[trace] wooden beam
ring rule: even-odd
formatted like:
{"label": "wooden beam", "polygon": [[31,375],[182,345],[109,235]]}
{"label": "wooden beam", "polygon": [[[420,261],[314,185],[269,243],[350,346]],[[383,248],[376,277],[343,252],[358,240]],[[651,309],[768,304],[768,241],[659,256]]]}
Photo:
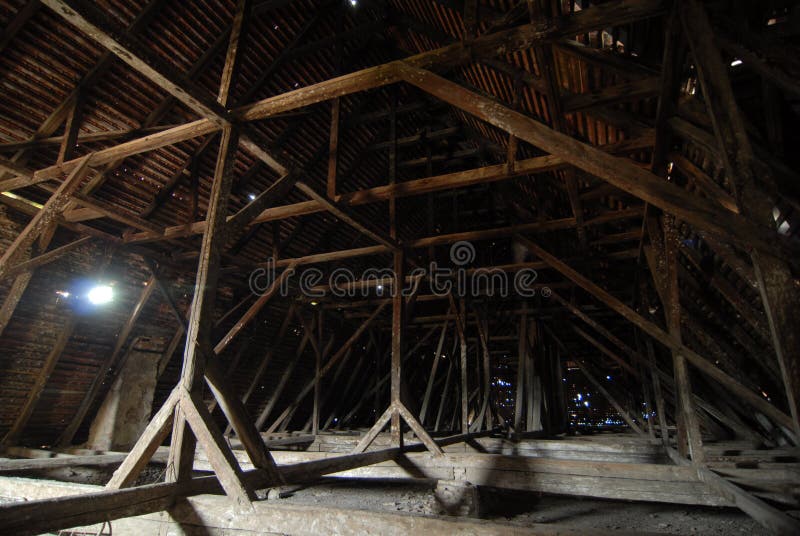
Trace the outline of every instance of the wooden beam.
{"label": "wooden beam", "polygon": [[399,405],[401,401],[401,384],[402,380],[401,369],[403,350],[403,334],[405,322],[405,302],[403,294],[405,289],[405,275],[404,254],[402,250],[397,250],[393,256],[394,282],[392,288],[392,318],[391,341],[391,356],[390,405],[395,408],[392,414],[391,430],[392,446],[403,447],[403,436],[400,421]]}
{"label": "wooden beam", "polygon": [[54,261],[62,257],[68,253],[85,245],[93,240],[93,237],[82,237],[68,243],[36,256],[28,260],[19,263],[7,269],[2,277],[14,277],[25,272],[29,272],[37,268]]}
{"label": "wooden beam", "polygon": [[107,489],[120,489],[132,486],[161,444],[166,438],[170,431],[176,407],[182,393],[177,385],[171,392],[162,406],[153,416],[134,446],[114,473],[106,485]]}
{"label": "wooden beam", "polygon": [[622,406],[608,391],[602,384],[589,370],[589,368],[586,364],[576,360],[576,363],[583,374],[608,401],[631,428],[635,432],[640,435],[644,435],[644,433],[629,414]]}
{"label": "wooden beam", "polygon": [[74,315],[69,315],[58,333],[56,340],[37,375],[33,385],[29,390],[24,404],[11,427],[1,441],[0,445],[7,445],[16,444],[19,438],[32,414],[48,380],[57,363],[58,359],[69,341],[77,321]]}
{"label": "wooden beam", "polygon": [[326,189],[327,197],[332,200],[336,198],[338,162],[338,149],[339,137],[340,119],[341,99],[337,98],[333,100],[331,108],[331,122],[329,142],[329,150],[328,167]]}
{"label": "wooden beam", "polygon": [[673,184],[662,181],[652,174],[627,160],[613,157],[589,145],[556,131],[489,98],[480,95],[431,72],[404,64],[398,64],[398,71],[405,81],[455,106],[544,150],[561,157],[583,170],[594,175],[635,196],[668,212],[700,228],[716,234],[749,249],[756,247],[771,252],[778,249],[777,234],[757,226],[740,216],[724,210],[714,203],[694,196]]}
{"label": "wooden beam", "polygon": [[[320,371],[320,378],[325,377],[345,355],[350,348],[359,338],[385,308],[387,304],[381,304],[375,309],[370,317],[363,322],[343,345],[327,362]],[[313,377],[300,392],[284,413],[270,427],[271,431],[288,415],[290,411],[297,407],[308,394],[313,390],[314,384]]]}
{"label": "wooden beam", "polygon": [[[684,9],[680,10],[681,21],[697,64],[698,76],[708,109],[726,172],[732,178],[737,203],[742,213],[764,228],[774,231],[775,225],[773,214],[774,204],[755,178],[760,175],[754,152],[746,131],[744,121],[735,98],[726,67],[714,42],[714,33],[704,7],[695,0],[686,0]],[[773,342],[784,383],[786,395],[793,422],[792,426],[796,439],[800,441],[800,380],[800,337],[793,320],[800,312],[800,290],[787,262],[770,251],[758,250],[751,253],[761,296],[769,323]]]}
{"label": "wooden beam", "polygon": [[[308,343],[313,333],[305,332],[295,352],[294,357],[287,366],[280,378],[277,385],[259,414],[255,422],[256,429],[261,430],[275,405],[279,399],[285,388]],[[255,380],[251,385],[252,388],[255,384]]]}
{"label": "wooden beam", "polygon": [[4,274],[27,248],[29,248],[44,230],[55,222],[58,215],[66,207],[72,196],[78,189],[89,170],[88,166],[91,155],[81,158],[78,166],[74,168],[69,175],[53,193],[39,212],[37,212],[25,228],[4,252],[0,259],[0,275]]}
{"label": "wooden beam", "polygon": [[382,234],[381,232],[373,230],[371,225],[360,221],[359,217],[355,215],[347,209],[319,194],[312,188],[303,182],[297,181],[295,187],[302,192],[325,208],[329,212],[337,218],[346,223],[378,243],[390,249],[397,249],[398,245],[395,240]]}
{"label": "wooden beam", "polygon": [[0,53],[12,42],[14,38],[25,25],[38,11],[41,5],[40,0],[32,0],[27,2],[18,10],[5,28],[0,39]]}
{"label": "wooden beam", "polygon": [[259,312],[270,301],[273,296],[281,290],[287,278],[294,274],[295,269],[295,265],[290,265],[272,282],[269,288],[265,290],[251,306],[220,340],[214,348],[213,351],[215,355],[220,355],[225,349],[249,322],[252,321]]}
{"label": "wooden beam", "polygon": [[[711,489],[775,534],[787,536],[797,534],[800,529],[800,522],[749,493],[720,475],[704,467],[696,467],[698,479]],[[679,455],[675,450],[668,446],[667,452],[672,460],[678,465],[685,466],[688,462]]]}
{"label": "wooden beam", "polygon": [[[445,67],[472,61],[477,57],[493,57],[501,53],[506,54],[530,47],[534,42],[553,41],[612,25],[619,25],[659,15],[663,12],[663,2],[659,0],[616,0],[543,24],[531,24],[475,38],[468,51],[459,43],[406,58],[403,63],[417,68]],[[395,63],[366,69],[240,107],[232,111],[233,118],[245,121],[253,121],[359,91],[377,88],[400,80],[394,71]],[[90,162],[93,167],[128,156],[170,145],[219,130],[220,126],[206,118],[96,152]],[[78,163],[73,159],[60,166],[53,166],[36,171],[35,178],[43,180],[56,178],[60,172],[70,170]],[[67,6],[68,16],[80,23],[79,16]],[[68,0],[47,0],[57,8]],[[183,90],[167,84],[175,90]]]}
{"label": "wooden beam", "polygon": [[[220,104],[207,98],[201,89],[184,76],[177,74],[173,69],[148,53],[147,48],[132,35],[128,35],[116,28],[113,22],[104,16],[101,10],[80,0],[44,0],[44,3],[58,14],[112,52],[124,62],[191,109],[207,119],[200,122],[214,128],[208,132],[221,129],[230,123],[230,113]],[[244,134],[238,140],[246,150],[281,174],[287,173],[287,168],[280,163]],[[231,70],[235,67],[239,36],[232,34],[232,39],[229,43],[234,50],[225,59],[231,61]],[[219,95],[224,96],[229,90],[220,89]],[[184,132],[191,138],[201,134]],[[230,78],[223,78],[223,84],[230,83]],[[113,161],[130,154],[119,154]],[[91,165],[96,166],[102,162],[96,159]],[[68,169],[70,164],[66,163],[62,166]]]}
{"label": "wooden beam", "polygon": [[423,426],[426,420],[427,411],[433,387],[436,374],[441,357],[444,342],[448,327],[449,319],[446,319],[443,324],[441,332],[432,363],[431,371],[428,380],[425,393],[421,407],[419,420]]}
{"label": "wooden beam", "polygon": [[120,371],[124,363],[117,361],[144,307],[156,288],[155,277],[151,276],[138,298],[129,316],[121,328],[117,335],[114,348],[108,357],[102,362],[80,404],[77,411],[59,437],[55,444],[63,447],[71,444],[73,438],[92,406],[101,388],[104,384],[109,370],[113,368]]}
{"label": "wooden beam", "polygon": [[[559,494],[571,493],[582,486],[586,495],[617,499],[650,500],[669,503],[730,505],[699,482],[692,468],[650,464],[605,463],[510,456],[454,453],[443,460],[424,454],[406,454],[409,465],[419,469],[427,478],[437,479],[455,471],[465,472],[469,480],[481,485]],[[175,520],[186,530],[211,526],[222,527],[229,531],[241,530],[257,532],[267,526],[284,533],[312,533],[320,519],[331,519],[329,527],[338,532],[390,532],[399,528],[405,533],[481,533],[506,536],[514,533],[553,535],[614,534],[614,531],[580,530],[556,524],[535,524],[520,532],[520,527],[434,518],[326,508],[284,505],[279,501],[259,501],[250,516],[231,516],[229,504],[218,496],[192,497],[171,509]],[[173,504],[177,486],[173,484],[156,484],[114,495],[101,492],[98,487],[21,479],[2,479],[4,496],[30,499],[2,505],[4,531],[21,535],[54,531],[67,526],[79,526],[166,509]],[[349,476],[409,477],[411,473],[402,468],[403,460],[391,461],[396,454],[394,448],[347,457],[323,453],[286,453],[292,456],[303,455],[308,461],[284,466],[287,472],[311,474],[324,466],[326,475],[340,469],[349,461],[354,467]],[[174,525],[157,525],[163,516],[148,517],[148,524],[138,525],[138,533],[178,530]],[[206,493],[219,492],[219,485],[212,478],[201,481]],[[189,493],[194,496],[201,487],[198,482]],[[64,499],[52,499],[66,494],[75,495]],[[114,524],[125,528],[127,521]]]}
{"label": "wooden beam", "polygon": [[571,95],[564,98],[564,110],[569,113],[585,110],[592,107],[613,105],[625,102],[637,101],[658,95],[660,86],[660,80],[657,76],[628,82],[592,91],[588,93]]}
{"label": "wooden beam", "polygon": [[792,421],[790,417],[757,394],[742,385],[712,363],[674,339],[662,329],[653,323],[647,320],[616,298],[539,246],[523,236],[519,236],[519,240],[530,250],[541,259],[603,303],[640,328],[646,333],[669,348],[679,351],[686,357],[688,361],[705,374],[716,380],[729,391],[745,400],[757,409],[783,426],[791,426]]}
{"label": "wooden beam", "polygon": [[248,21],[250,8],[252,3],[251,0],[238,0],[236,6],[233,23],[231,29],[225,62],[223,68],[220,85],[217,97],[217,102],[224,107],[227,107],[230,99],[230,93],[233,86],[238,75],[241,54],[240,51],[243,47],[241,45],[245,38],[246,28]]}

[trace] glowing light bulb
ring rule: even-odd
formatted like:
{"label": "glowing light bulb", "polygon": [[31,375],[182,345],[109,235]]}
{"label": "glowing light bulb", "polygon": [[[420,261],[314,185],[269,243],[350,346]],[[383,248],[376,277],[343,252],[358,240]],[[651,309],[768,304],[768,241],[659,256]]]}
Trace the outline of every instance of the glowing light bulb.
{"label": "glowing light bulb", "polygon": [[90,302],[95,305],[100,305],[108,303],[113,300],[113,291],[111,287],[107,285],[97,285],[90,290],[87,297]]}

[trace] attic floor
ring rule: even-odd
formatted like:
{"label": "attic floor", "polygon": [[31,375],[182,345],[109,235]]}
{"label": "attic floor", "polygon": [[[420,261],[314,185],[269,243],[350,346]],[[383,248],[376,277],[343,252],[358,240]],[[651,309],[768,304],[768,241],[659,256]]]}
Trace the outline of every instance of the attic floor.
{"label": "attic floor", "polygon": [[[753,536],[768,535],[768,531],[738,509],[603,500],[482,488],[480,498],[482,507],[486,509],[483,519],[525,526],[535,523],[556,523],[563,528],[600,529],[669,534],[733,535],[746,534]],[[286,503],[338,507],[339,508],[408,513],[418,515],[436,515],[441,513],[433,494],[433,486],[407,483],[363,481],[357,482],[332,481],[299,490],[279,500]]]}

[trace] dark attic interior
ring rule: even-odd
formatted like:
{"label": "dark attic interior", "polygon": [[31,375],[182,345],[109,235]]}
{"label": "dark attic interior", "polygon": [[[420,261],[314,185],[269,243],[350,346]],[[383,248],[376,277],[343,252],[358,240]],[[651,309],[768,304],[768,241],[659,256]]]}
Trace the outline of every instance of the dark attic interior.
{"label": "dark attic interior", "polygon": [[800,534],[800,59],[800,3],[785,0],[0,0],[0,535],[497,534]]}

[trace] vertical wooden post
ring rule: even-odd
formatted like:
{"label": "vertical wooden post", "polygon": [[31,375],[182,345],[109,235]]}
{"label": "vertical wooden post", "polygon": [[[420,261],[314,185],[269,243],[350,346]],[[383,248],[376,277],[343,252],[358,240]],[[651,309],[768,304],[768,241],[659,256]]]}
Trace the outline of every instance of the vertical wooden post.
{"label": "vertical wooden post", "polygon": [[394,408],[391,418],[391,429],[392,445],[397,446],[402,446],[403,440],[400,417],[400,413],[397,408],[401,402],[401,374],[403,318],[404,312],[404,297],[402,292],[404,279],[404,255],[402,249],[394,252],[393,263],[395,281],[393,285],[392,306],[391,373],[391,403]]}
{"label": "vertical wooden post", "polygon": [[[678,433],[677,438],[679,451],[683,456],[689,455],[695,464],[703,464],[704,456],[699,426],[692,405],[692,393],[688,367],[684,356],[678,351],[674,351],[673,356],[674,376],[675,374]],[[677,341],[681,341],[681,309],[679,295],[678,268],[679,240],[675,226],[675,220],[673,216],[664,214],[664,258],[666,262],[666,287],[665,291],[668,301],[665,305],[665,309],[670,335]]]}
{"label": "vertical wooden post", "polygon": [[521,433],[523,421],[523,404],[525,389],[524,390],[525,380],[525,372],[528,348],[527,341],[527,316],[524,312],[520,317],[519,321],[518,338],[518,357],[515,401],[514,422],[514,429],[516,434]]}
{"label": "vertical wooden post", "polygon": [[540,388],[537,379],[534,352],[538,343],[539,338],[538,333],[538,327],[534,319],[529,319],[529,324],[527,330],[528,339],[526,342],[527,346],[525,371],[526,373],[526,383],[528,387],[526,391],[526,431],[536,431],[538,424],[537,420],[539,416],[536,412],[538,402],[540,398]]}
{"label": "vertical wooden post", "polygon": [[319,432],[320,398],[321,394],[320,389],[322,350],[321,346],[322,342],[322,310],[318,312],[318,333],[312,333],[311,337],[317,337],[317,344],[313,345],[315,356],[315,369],[314,392],[314,396],[312,414],[312,434],[316,436]]}
{"label": "vertical wooden post", "polygon": [[327,172],[327,196],[331,199],[335,199],[337,186],[338,150],[338,143],[340,123],[340,98],[335,98],[331,105],[331,121],[329,145],[328,174]]}
{"label": "vertical wooden post", "polygon": [[[180,385],[185,392],[201,394],[206,360],[211,351],[211,327],[213,323],[214,304],[221,252],[224,245],[224,230],[228,201],[233,179],[232,173],[238,135],[234,127],[230,126],[223,129],[207,215],[207,226],[203,238],[193,300],[190,308]],[[180,480],[190,477],[194,457],[195,439],[186,424],[182,404],[178,405],[173,423],[172,443],[170,448],[169,463],[174,472],[167,475],[168,480]]]}
{"label": "vertical wooden post", "polygon": [[466,329],[466,313],[465,300],[462,296],[459,301],[459,314],[458,321],[459,331],[458,331],[460,346],[460,364],[461,382],[460,386],[461,400],[461,431],[463,435],[469,432],[468,412],[469,399],[468,382],[467,355],[467,344],[465,331]]}
{"label": "vertical wooden post", "polygon": [[471,431],[478,431],[486,418],[487,430],[491,421],[490,415],[487,411],[491,389],[491,378],[490,355],[488,347],[488,322],[485,317],[479,314],[478,309],[474,308],[477,322],[479,339],[479,350],[482,354],[483,374],[483,397],[480,410],[471,428]]}
{"label": "vertical wooden post", "polygon": [[[336,196],[338,168],[338,145],[340,125],[340,119],[341,99],[337,97],[331,101],[331,118],[329,142],[328,167],[327,175],[326,194],[329,199],[334,200]],[[334,73],[337,77],[341,73],[342,59],[342,46],[341,39],[338,37],[341,32],[343,19],[343,10],[341,7],[337,10],[336,17],[336,31],[337,37],[334,42],[334,48],[335,66]]]}

